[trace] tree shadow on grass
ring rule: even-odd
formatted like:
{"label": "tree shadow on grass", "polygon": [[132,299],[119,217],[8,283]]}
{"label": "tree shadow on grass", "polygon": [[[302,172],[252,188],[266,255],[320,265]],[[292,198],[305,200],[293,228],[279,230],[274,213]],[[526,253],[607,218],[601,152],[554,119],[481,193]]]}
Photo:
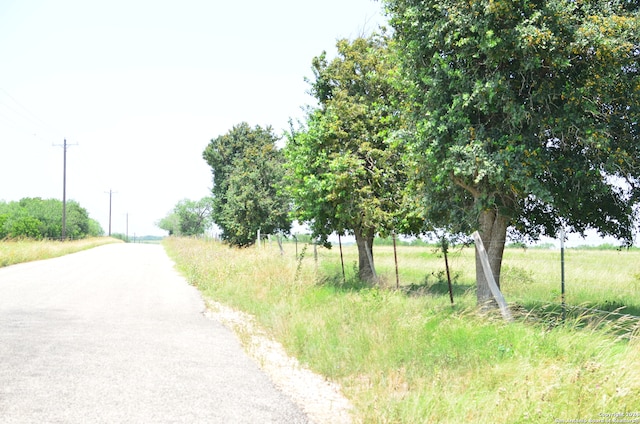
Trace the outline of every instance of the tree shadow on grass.
{"label": "tree shadow on grass", "polygon": [[[447,281],[439,281],[432,283],[427,281],[421,284],[413,284],[403,287],[403,289],[409,296],[427,296],[425,295],[448,297],[449,295],[449,286]],[[460,284],[456,282],[452,284],[452,291],[454,299],[466,295],[471,291],[475,290],[475,285],[469,284]]]}
{"label": "tree shadow on grass", "polygon": [[[358,278],[357,275],[344,278],[342,274],[340,272],[325,275],[317,284],[319,285],[333,287],[336,291],[351,292],[356,291],[369,290],[373,288],[395,290],[395,284],[382,280],[375,282],[365,281]],[[418,284],[401,285],[399,290],[408,296],[420,296],[449,297],[449,289],[447,280],[437,279],[433,279],[433,274],[426,276],[422,283]],[[475,284],[463,284],[457,283],[457,276],[452,283],[452,290],[454,299],[461,297],[476,289]]]}
{"label": "tree shadow on grass", "polygon": [[510,308],[516,317],[528,321],[533,321],[545,324],[549,329],[559,326],[563,326],[578,329],[595,329],[627,339],[638,336],[640,332],[640,308],[636,305],[616,307],[614,302],[605,300],[598,303],[575,305],[563,305],[555,303],[546,303],[533,301],[511,304]]}

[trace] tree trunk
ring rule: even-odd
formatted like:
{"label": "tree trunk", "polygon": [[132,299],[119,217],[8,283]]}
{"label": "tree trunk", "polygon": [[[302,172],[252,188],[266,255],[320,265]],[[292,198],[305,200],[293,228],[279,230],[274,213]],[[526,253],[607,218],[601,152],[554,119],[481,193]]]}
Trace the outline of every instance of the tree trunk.
{"label": "tree trunk", "polygon": [[[375,268],[373,262],[373,253],[372,248],[374,237],[373,231],[368,231],[364,232],[360,230],[355,230],[354,233],[358,249],[359,267],[358,275],[361,280],[371,282],[375,280]],[[369,259],[369,258],[371,258],[371,264]]]}
{"label": "tree trunk", "polygon": [[[500,273],[506,238],[506,234],[509,221],[507,217],[503,216],[497,211],[492,209],[488,209],[481,212],[479,219],[479,228],[478,232],[481,238],[487,252],[492,273],[498,287],[500,287]],[[477,291],[477,304],[483,308],[497,308],[498,306],[490,290],[477,250],[476,251],[476,269]]]}

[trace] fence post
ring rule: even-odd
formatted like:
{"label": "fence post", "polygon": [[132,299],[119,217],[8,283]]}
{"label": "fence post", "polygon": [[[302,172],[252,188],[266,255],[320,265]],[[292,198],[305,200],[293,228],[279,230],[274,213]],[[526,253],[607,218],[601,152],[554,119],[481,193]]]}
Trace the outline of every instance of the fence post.
{"label": "fence post", "polygon": [[392,234],[393,245],[394,255],[395,270],[396,278],[396,289],[399,289],[399,276],[398,261],[397,254],[396,235],[394,231]]}
{"label": "fence post", "polygon": [[566,309],[565,286],[565,247],[564,243],[565,239],[565,231],[563,227],[560,232],[560,236],[561,238],[560,242],[561,248],[561,292],[562,314],[562,320],[564,323],[566,316]]}
{"label": "fence post", "polygon": [[342,270],[343,280],[343,284],[347,283],[346,282],[346,279],[344,263],[343,252],[341,240],[341,236],[342,235],[338,234],[339,247],[340,251],[341,266]]}
{"label": "fence post", "polygon": [[448,260],[448,242],[444,234],[441,239],[441,247],[444,255],[446,272],[447,277],[449,294],[450,298],[450,302],[453,306],[454,304],[453,291]]}
{"label": "fence post", "polygon": [[508,321],[512,321],[512,317],[509,310],[506,302],[502,294],[495,281],[490,265],[487,253],[485,249],[479,233],[476,230],[472,235],[475,241],[475,245],[478,252],[485,275],[490,289],[499,306],[504,319]]}

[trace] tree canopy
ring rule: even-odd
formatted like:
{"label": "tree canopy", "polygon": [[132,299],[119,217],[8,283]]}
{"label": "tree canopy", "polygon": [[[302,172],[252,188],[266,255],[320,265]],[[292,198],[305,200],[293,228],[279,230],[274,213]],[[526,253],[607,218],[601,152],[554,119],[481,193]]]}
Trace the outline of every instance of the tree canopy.
{"label": "tree canopy", "polygon": [[[564,0],[538,1],[384,0],[402,54],[403,74],[410,80],[411,117],[414,127],[412,141],[422,157],[422,176],[427,217],[436,223],[463,222],[478,230],[490,256],[492,269],[498,281],[507,228],[534,238],[542,234],[555,235],[561,226],[580,233],[589,228],[631,242],[634,223],[634,206],[638,201],[640,166],[638,61],[640,57],[638,3],[627,1],[586,1]],[[477,264],[478,299],[481,303],[491,298],[482,270]]]}
{"label": "tree canopy", "polygon": [[359,253],[359,273],[361,278],[370,279],[374,274],[372,245],[375,234],[387,235],[392,232],[408,229],[411,215],[408,210],[405,189],[409,170],[402,166],[405,145],[394,134],[401,126],[397,103],[400,93],[393,77],[396,69],[386,37],[378,34],[367,38],[358,38],[352,41],[342,39],[337,42],[338,57],[328,61],[324,52],[312,61],[314,77],[310,92],[318,101],[318,107],[309,109],[306,121],[299,129],[292,129],[286,148],[289,188],[294,201],[294,216],[300,221],[309,223],[314,236],[326,243],[329,235],[334,232],[341,234],[348,233],[355,235]]}
{"label": "tree canopy", "polygon": [[272,128],[250,127],[246,122],[233,127],[227,134],[212,139],[202,156],[212,169],[213,179],[213,188],[212,219],[222,230],[222,239],[235,246],[249,246],[255,242],[258,229],[264,234],[280,232],[289,233],[292,221],[289,217],[290,201],[282,189],[284,173],[284,157],[282,151],[276,146],[279,139],[273,132]]}

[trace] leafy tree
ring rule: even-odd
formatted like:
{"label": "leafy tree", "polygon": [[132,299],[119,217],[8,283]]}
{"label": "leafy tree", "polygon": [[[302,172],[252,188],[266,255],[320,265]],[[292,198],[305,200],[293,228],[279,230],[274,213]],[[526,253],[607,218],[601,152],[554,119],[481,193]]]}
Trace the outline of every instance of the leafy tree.
{"label": "leafy tree", "polygon": [[282,189],[284,155],[277,147],[278,137],[274,135],[271,126],[263,129],[259,125],[252,129],[246,122],[233,127],[227,134],[212,139],[202,156],[212,169],[213,177],[213,220],[222,230],[222,239],[236,246],[248,246],[253,244],[258,230],[265,234],[280,232],[289,233],[292,221],[288,217],[290,201]]}
{"label": "leafy tree", "polygon": [[374,35],[367,38],[358,38],[352,41],[339,40],[337,44],[338,56],[329,62],[324,52],[312,61],[315,80],[311,82],[311,94],[319,101],[319,107],[309,110],[305,127],[292,132],[285,150],[290,171],[289,186],[295,205],[294,214],[297,219],[309,223],[314,236],[325,242],[332,232],[354,234],[359,254],[359,277],[369,281],[374,274],[372,246],[375,234],[387,235],[394,231],[402,232],[414,227],[417,221],[408,206],[406,187],[409,169],[403,166],[404,147],[394,135],[401,127],[397,104],[400,94],[395,84],[396,67],[386,36]]}
{"label": "leafy tree", "polygon": [[168,215],[157,222],[156,225],[161,229],[167,231],[170,236],[175,235],[177,236],[180,235],[180,227],[179,216],[172,210]]}
{"label": "leafy tree", "polygon": [[[0,238],[9,237],[21,237],[53,239],[61,238],[62,220],[62,202],[56,199],[24,198],[19,201],[0,204]],[[66,235],[71,238],[82,238],[88,236],[97,236],[103,234],[102,228],[97,222],[89,218],[88,212],[76,202],[72,200],[67,202],[67,212],[66,216],[67,230]]]}
{"label": "leafy tree", "polygon": [[91,237],[97,237],[104,236],[104,231],[98,221],[95,220],[91,218],[89,218],[88,223],[88,231],[87,235]]}
{"label": "leafy tree", "polygon": [[15,216],[8,222],[7,229],[7,235],[11,238],[18,238],[22,237],[38,239],[43,239],[42,234],[40,230],[42,226],[42,222],[32,216],[21,214],[22,215]]}
{"label": "leafy tree", "polygon": [[85,237],[89,234],[89,229],[90,229],[88,212],[75,201],[68,201],[66,204],[67,209],[66,216],[66,235],[73,239]]}
{"label": "leafy tree", "polygon": [[[554,235],[562,225],[577,233],[593,227],[604,235],[613,235],[631,243],[633,227],[633,206],[638,201],[640,144],[639,131],[640,86],[638,78],[640,52],[638,18],[639,3],[621,0],[561,0],[537,1],[477,0],[384,0],[403,57],[403,71],[411,81],[412,117],[415,127],[415,144],[423,156],[422,176],[428,218],[442,224],[461,223],[478,230],[489,255],[491,267],[498,283],[506,234],[509,227],[517,234],[536,238],[541,234]],[[483,304],[492,297],[477,259],[478,301]]]}
{"label": "leafy tree", "polygon": [[8,237],[8,231],[5,227],[5,223],[9,220],[10,216],[6,213],[0,213],[0,240],[4,239],[4,238]]}
{"label": "leafy tree", "polygon": [[212,200],[210,197],[206,197],[198,201],[194,201],[185,200],[177,204],[175,211],[179,218],[181,234],[188,236],[199,235],[203,234],[211,222]]}
{"label": "leafy tree", "polygon": [[169,235],[184,236],[193,236],[202,235],[211,224],[212,200],[209,196],[198,201],[194,201],[187,199],[181,200],[168,215],[157,223],[158,227],[169,232]]}

